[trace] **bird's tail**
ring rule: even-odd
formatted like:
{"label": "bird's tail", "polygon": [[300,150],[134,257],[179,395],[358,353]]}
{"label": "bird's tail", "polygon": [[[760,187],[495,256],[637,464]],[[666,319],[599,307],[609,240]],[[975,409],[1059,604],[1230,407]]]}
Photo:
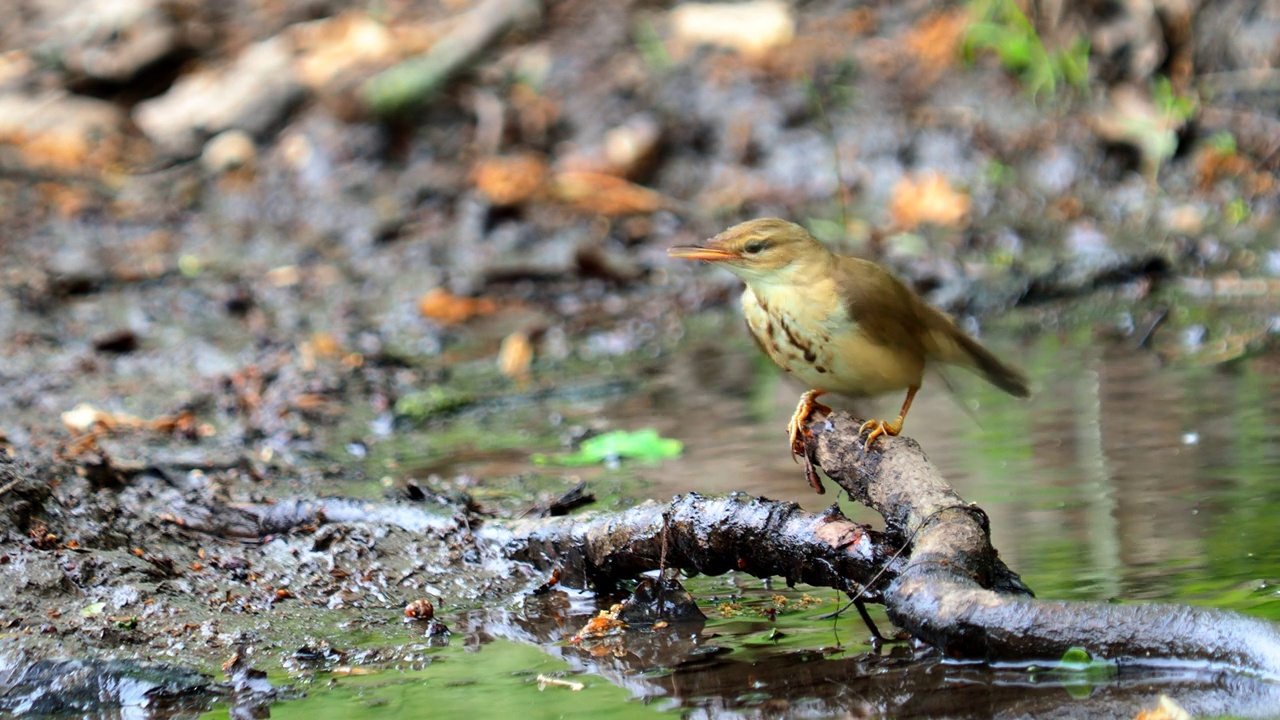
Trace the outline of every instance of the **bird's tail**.
{"label": "bird's tail", "polygon": [[938,313],[938,322],[929,334],[928,349],[930,357],[951,364],[967,367],[979,373],[990,383],[1011,395],[1022,398],[1030,397],[1030,390],[1027,378],[1020,370],[1004,363],[979,343],[955,326],[948,318]]}

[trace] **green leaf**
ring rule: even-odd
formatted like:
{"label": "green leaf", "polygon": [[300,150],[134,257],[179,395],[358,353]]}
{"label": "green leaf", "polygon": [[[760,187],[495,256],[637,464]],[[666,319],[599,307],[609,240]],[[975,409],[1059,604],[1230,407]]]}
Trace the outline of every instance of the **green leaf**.
{"label": "green leaf", "polygon": [[660,437],[656,430],[645,429],[632,432],[614,431],[591,438],[583,442],[577,452],[553,456],[538,454],[533,455],[533,463],[540,465],[584,466],[625,459],[631,459],[652,462],[677,456],[682,452],[682,443],[677,440]]}
{"label": "green leaf", "polygon": [[1095,657],[1085,649],[1081,647],[1072,647],[1065,652],[1057,666],[1049,670],[1050,675],[1060,677],[1071,677],[1090,682],[1114,677],[1118,668],[1114,662]]}
{"label": "green leaf", "polygon": [[1094,660],[1088,651],[1081,647],[1072,647],[1065,652],[1060,660],[1060,665],[1068,667],[1072,666],[1083,667],[1087,667]]}
{"label": "green leaf", "polygon": [[91,618],[96,617],[102,614],[105,608],[105,602],[96,602],[82,609],[80,614],[84,618]]}

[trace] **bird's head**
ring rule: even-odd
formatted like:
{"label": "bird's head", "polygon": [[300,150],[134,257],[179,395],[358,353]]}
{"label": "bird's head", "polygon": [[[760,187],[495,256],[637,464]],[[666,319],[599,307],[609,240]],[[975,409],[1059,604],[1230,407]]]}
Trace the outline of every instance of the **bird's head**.
{"label": "bird's head", "polygon": [[750,283],[777,278],[812,261],[823,259],[829,252],[801,226],[778,218],[761,218],[738,224],[711,238],[701,245],[672,247],[667,251],[670,257],[707,261],[721,266]]}

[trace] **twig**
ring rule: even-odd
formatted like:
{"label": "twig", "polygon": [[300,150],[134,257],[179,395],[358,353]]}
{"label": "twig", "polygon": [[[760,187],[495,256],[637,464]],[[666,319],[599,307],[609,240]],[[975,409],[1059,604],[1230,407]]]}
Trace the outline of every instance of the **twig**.
{"label": "twig", "polygon": [[376,114],[382,117],[397,116],[414,108],[440,89],[460,71],[475,61],[485,49],[513,28],[529,23],[540,16],[543,10],[541,0],[485,0],[461,16],[453,30],[422,55],[403,61],[368,80],[362,90],[365,101]]}
{"label": "twig", "polygon": [[10,491],[19,484],[21,478],[15,478],[15,479],[6,484],[2,487],[0,487],[0,496],[4,495]]}
{"label": "twig", "polygon": [[585,688],[585,684],[578,682],[561,679],[539,674],[536,679],[540,690],[544,690],[546,686],[553,686],[564,687],[576,692],[583,690]]}

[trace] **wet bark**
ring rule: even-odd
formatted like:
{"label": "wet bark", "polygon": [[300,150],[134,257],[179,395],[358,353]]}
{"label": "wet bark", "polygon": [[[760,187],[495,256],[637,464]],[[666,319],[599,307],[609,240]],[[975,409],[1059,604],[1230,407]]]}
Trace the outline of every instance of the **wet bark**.
{"label": "wet bark", "polygon": [[520,520],[485,529],[506,542],[511,556],[545,570],[561,569],[563,584],[608,591],[617,582],[662,567],[713,575],[737,569],[759,577],[784,577],[788,584],[803,583],[840,589],[852,593],[864,589],[866,599],[877,602],[888,578],[896,577],[896,545],[888,538],[844,517],[834,505],[824,514],[807,513],[794,504],[742,496],[704,497],[692,492],[666,503],[647,503],[620,513],[582,517]]}

